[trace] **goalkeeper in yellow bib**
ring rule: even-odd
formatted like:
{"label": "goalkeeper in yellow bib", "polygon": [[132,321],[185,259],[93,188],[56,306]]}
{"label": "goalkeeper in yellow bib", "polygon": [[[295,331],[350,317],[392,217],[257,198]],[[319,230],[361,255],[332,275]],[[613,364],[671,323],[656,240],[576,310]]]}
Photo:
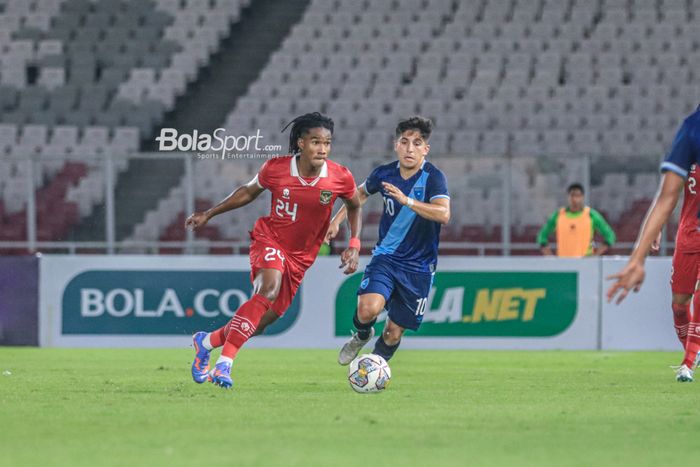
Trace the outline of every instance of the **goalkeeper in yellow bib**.
{"label": "goalkeeper in yellow bib", "polygon": [[[575,183],[568,187],[568,205],[555,211],[538,233],[537,242],[540,246],[542,254],[548,256],[554,255],[548,241],[552,232],[556,232],[556,251],[558,257],[573,257],[596,256],[604,254],[616,241],[616,236],[612,228],[598,211],[585,205],[584,189],[581,184]],[[604,240],[604,244],[594,248],[593,241],[595,232],[600,233]]]}

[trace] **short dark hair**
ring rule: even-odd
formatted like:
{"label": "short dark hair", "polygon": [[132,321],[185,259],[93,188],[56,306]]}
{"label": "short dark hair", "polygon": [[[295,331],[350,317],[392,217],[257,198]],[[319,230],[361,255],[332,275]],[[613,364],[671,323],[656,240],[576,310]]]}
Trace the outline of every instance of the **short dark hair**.
{"label": "short dark hair", "polygon": [[431,136],[433,128],[433,123],[430,119],[419,116],[413,116],[409,118],[400,121],[397,126],[395,132],[396,138],[399,138],[405,131],[412,130],[420,131],[422,137],[427,141]]}
{"label": "short dark hair", "polygon": [[580,190],[583,195],[585,192],[583,185],[579,183],[573,183],[567,187],[567,194],[571,193],[571,191],[576,190]]}
{"label": "short dark hair", "polygon": [[290,125],[292,125],[289,137],[289,151],[291,154],[295,154],[299,152],[298,139],[308,132],[312,128],[325,128],[329,130],[332,136],[334,129],[334,123],[332,119],[318,112],[314,112],[298,116],[286,125],[282,130],[283,133]]}

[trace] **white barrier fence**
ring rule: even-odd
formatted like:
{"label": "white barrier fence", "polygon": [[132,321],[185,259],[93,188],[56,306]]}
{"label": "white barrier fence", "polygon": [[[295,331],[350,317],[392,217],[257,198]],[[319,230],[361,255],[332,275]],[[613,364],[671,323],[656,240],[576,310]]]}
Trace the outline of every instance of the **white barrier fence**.
{"label": "white barrier fence", "polygon": [[[631,295],[621,306],[605,303],[604,292],[608,284],[604,278],[624,266],[625,258],[566,260],[562,259],[448,257],[441,259],[420,330],[407,333],[401,347],[431,349],[526,349],[681,350],[672,325],[669,258],[649,259],[646,282],[641,292]],[[40,263],[40,345],[68,347],[181,347],[189,345],[191,333],[197,330],[211,330],[224,324],[251,292],[248,257],[239,256],[225,257],[193,256],[169,257],[157,256],[42,256]],[[349,337],[357,289],[363,275],[344,276],[338,268],[338,258],[320,258],[307,273],[299,293],[285,316],[247,344],[251,347],[282,347],[337,348]],[[370,258],[362,258],[361,265],[366,265]]]}

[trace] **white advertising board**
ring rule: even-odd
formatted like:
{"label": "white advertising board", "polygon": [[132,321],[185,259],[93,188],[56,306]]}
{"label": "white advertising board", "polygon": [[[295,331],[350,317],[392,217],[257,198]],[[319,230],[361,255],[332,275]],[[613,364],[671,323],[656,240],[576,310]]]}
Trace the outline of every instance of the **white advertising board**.
{"label": "white advertising board", "polygon": [[[646,263],[646,276],[640,292],[630,293],[620,306],[603,300],[601,318],[601,326],[602,332],[601,341],[603,350],[676,350],[681,351],[682,347],[675,334],[671,305],[672,294],[670,286],[671,258],[649,258]],[[611,283],[604,278],[620,271],[625,265],[627,258],[606,258],[602,260],[603,270],[603,290],[607,290]]]}
{"label": "white advertising board", "polygon": [[[42,346],[157,347],[177,347],[189,345],[191,333],[199,329],[212,330],[224,324],[251,292],[248,257],[196,256],[43,256],[40,265],[40,342]],[[601,263],[598,259],[568,260],[536,258],[494,258],[448,257],[441,259],[419,333],[407,332],[402,345],[406,348],[500,349],[595,349],[600,345]],[[361,273],[345,277],[338,268],[338,258],[322,257],[307,273],[299,294],[285,316],[267,330],[269,335],[256,336],[247,344],[251,347],[295,347],[336,348],[348,338]],[[370,258],[362,258],[361,267],[367,264]]]}

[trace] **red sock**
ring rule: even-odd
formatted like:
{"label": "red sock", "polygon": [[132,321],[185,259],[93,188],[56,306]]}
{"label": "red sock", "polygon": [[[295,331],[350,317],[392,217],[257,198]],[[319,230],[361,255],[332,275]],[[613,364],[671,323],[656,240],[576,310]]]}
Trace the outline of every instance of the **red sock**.
{"label": "red sock", "polygon": [[227,335],[230,328],[232,324],[232,319],[227,324],[216,330],[210,333],[210,341],[212,348],[217,348],[222,346],[225,344]]}
{"label": "red sock", "polygon": [[691,322],[689,325],[685,350],[685,355],[683,363],[687,366],[692,369],[697,355],[700,348],[700,322]]}
{"label": "red sock", "polygon": [[211,332],[209,338],[210,336],[210,341],[212,348],[216,348],[220,347],[225,343],[226,339],[226,335],[225,331],[228,326],[228,322],[227,324],[216,330]]}
{"label": "red sock", "polygon": [[690,318],[690,304],[679,304],[673,303],[672,305],[674,325],[679,340],[685,349]]}
{"label": "red sock", "polygon": [[[692,370],[699,350],[700,352],[700,320],[696,317],[692,317],[688,326],[683,364]],[[693,308],[696,310],[700,309],[700,294],[695,294],[693,297]]]}
{"label": "red sock", "polygon": [[225,342],[221,354],[223,356],[233,359],[242,345],[253,335],[263,315],[272,305],[268,299],[261,295],[256,294],[239,308],[234,316],[224,328]]}

